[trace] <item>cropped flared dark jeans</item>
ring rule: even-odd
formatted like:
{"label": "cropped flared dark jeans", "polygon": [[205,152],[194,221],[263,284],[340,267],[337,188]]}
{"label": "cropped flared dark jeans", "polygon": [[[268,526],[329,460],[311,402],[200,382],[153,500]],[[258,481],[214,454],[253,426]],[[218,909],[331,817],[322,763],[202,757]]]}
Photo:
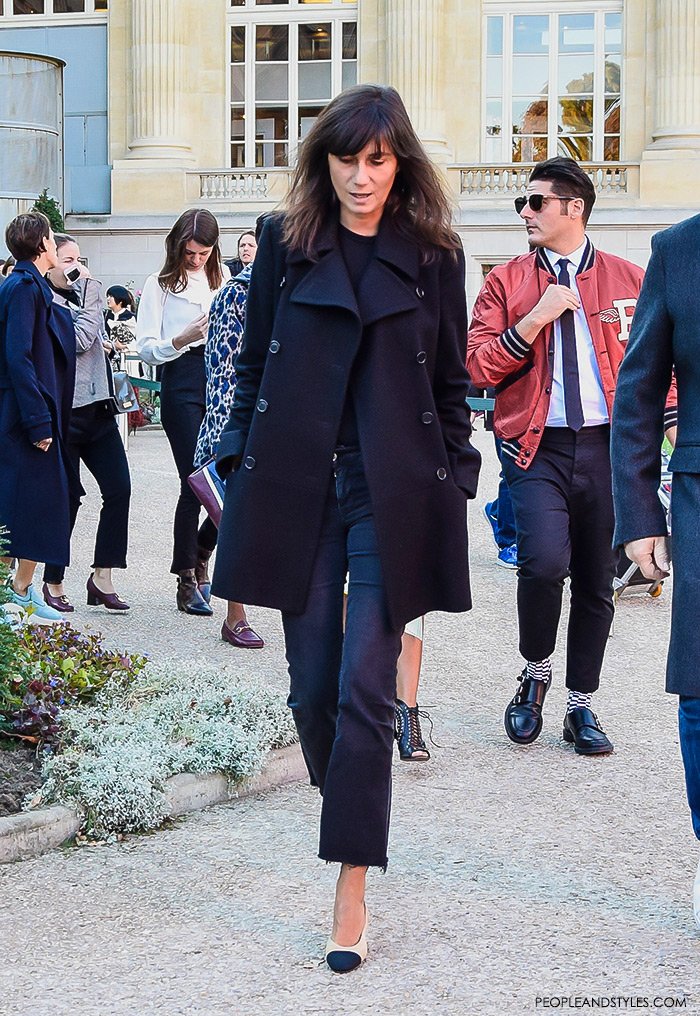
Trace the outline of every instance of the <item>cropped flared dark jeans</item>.
{"label": "cropped flared dark jeans", "polygon": [[[391,625],[372,511],[359,449],[338,450],[304,614],[282,614],[290,679],[290,704],[312,784],[319,787],[322,797],[319,855],[323,860],[386,868],[391,796],[391,778],[396,670],[403,632]],[[349,576],[347,614],[343,631],[343,594],[346,572]]]}
{"label": "cropped flared dark jeans", "polygon": [[217,529],[207,516],[200,526],[201,504],[187,482],[194,468],[194,457],[198,435],[206,410],[206,374],[202,347],[198,347],[165,364],[161,372],[161,421],[172,451],[180,481],[180,488],[173,525],[173,556],[170,571],[175,574],[195,568],[201,556],[200,550],[211,552],[216,547]]}

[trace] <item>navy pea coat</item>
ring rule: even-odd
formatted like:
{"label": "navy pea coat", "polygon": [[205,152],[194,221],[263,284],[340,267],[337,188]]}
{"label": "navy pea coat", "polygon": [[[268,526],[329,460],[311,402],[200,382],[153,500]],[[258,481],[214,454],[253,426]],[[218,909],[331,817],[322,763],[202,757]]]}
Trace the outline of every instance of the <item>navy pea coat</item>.
{"label": "navy pea coat", "polygon": [[305,607],[332,471],[332,459],[348,387],[352,391],[362,455],[372,506],[392,622],[397,628],[431,610],[460,611],[470,609],[466,501],[476,493],[480,456],[470,443],[471,428],[467,406],[465,269],[463,253],[437,249],[433,261],[422,265],[419,246],[401,236],[386,214],[382,220],[372,256],[355,295],[337,239],[337,221],[328,222],[318,242],[315,260],[283,245],[281,218],[269,219],[262,234],[251,280],[243,344],[236,363],[237,387],[232,412],[219,444],[217,463],[222,473],[238,466],[228,480],[212,590],[222,598],[300,613]]}
{"label": "navy pea coat", "polygon": [[625,354],[620,368],[613,410],[611,446],[616,523],[615,544],[667,533],[666,518],[657,494],[660,475],[660,451],[664,429],[664,407],[673,369],[678,391],[677,441],[669,466],[673,474],[672,509],[673,547],[673,609],[666,683],[667,692],[700,698],[700,584],[698,580],[700,562],[700,295],[700,214],[657,234],[652,241],[652,253],[636,309]]}
{"label": "navy pea coat", "polygon": [[[76,481],[65,452],[74,388],[76,352],[75,334],[70,312],[54,303],[52,290],[31,261],[19,261],[0,289],[0,524],[9,530],[9,555],[30,560],[65,564],[69,562],[70,527],[69,516],[69,484]],[[37,449],[33,443],[52,436],[52,444],[46,453]]]}

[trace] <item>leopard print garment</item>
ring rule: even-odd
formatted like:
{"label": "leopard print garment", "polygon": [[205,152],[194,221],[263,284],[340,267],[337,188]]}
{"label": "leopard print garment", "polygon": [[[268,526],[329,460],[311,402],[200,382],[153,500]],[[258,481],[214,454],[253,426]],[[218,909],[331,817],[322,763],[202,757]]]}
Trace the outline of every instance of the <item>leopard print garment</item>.
{"label": "leopard print garment", "polygon": [[228,421],[233,401],[236,379],[234,364],[242,342],[249,283],[253,265],[249,265],[234,278],[228,281],[213,300],[209,314],[208,338],[205,349],[206,389],[206,411],[200,430],[195,452],[194,467],[198,468],[214,456],[223,429]]}

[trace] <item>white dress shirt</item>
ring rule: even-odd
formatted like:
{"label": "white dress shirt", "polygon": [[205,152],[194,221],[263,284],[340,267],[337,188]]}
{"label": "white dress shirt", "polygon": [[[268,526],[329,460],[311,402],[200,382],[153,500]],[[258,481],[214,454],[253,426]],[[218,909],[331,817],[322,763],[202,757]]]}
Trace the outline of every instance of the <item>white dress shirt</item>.
{"label": "white dress shirt", "polygon": [[[136,326],[136,346],[138,354],[144,362],[156,366],[173,360],[184,354],[188,349],[205,344],[206,339],[199,340],[178,350],[173,345],[173,340],[192,322],[210,310],[211,304],[218,290],[210,290],[205,270],[188,273],[188,284],[182,292],[163,291],[159,283],[157,273],[148,277],[144,285],[139,305]],[[222,266],[223,274],[222,286],[231,277],[227,266]]]}
{"label": "white dress shirt", "polygon": [[[609,418],[591,334],[583,306],[573,311],[580,392],[584,421],[584,426],[596,426],[608,423]],[[546,427],[567,427],[564,396],[561,329],[560,320],[554,321],[554,355],[552,391]],[[585,241],[578,249],[566,256],[571,289],[580,298],[575,276],[587,246]],[[559,262],[564,256],[545,248],[544,252],[558,279],[560,274]]]}

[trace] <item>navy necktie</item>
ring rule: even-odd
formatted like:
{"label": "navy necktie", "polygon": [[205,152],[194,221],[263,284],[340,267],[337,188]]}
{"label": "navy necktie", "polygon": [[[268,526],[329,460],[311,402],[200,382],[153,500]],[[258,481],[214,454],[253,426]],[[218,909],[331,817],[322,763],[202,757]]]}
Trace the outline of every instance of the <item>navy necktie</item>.
{"label": "navy necktie", "polygon": [[[584,422],[579,380],[574,315],[572,310],[565,310],[559,318],[562,349],[562,365],[564,398],[567,426],[575,431],[581,430]],[[567,258],[562,258],[557,263],[559,267],[559,284],[571,289],[571,284],[568,268],[570,263]]]}

